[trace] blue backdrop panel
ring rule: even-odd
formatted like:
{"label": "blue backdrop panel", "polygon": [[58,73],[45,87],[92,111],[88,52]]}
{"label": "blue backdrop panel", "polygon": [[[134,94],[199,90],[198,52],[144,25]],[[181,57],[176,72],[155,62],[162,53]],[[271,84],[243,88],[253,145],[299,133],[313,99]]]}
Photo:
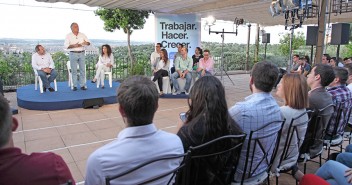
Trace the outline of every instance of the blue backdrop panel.
{"label": "blue backdrop panel", "polygon": [[57,85],[58,91],[54,92],[50,92],[48,91],[41,94],[38,86],[38,90],[34,90],[34,84],[29,85],[21,87],[17,89],[17,98],[18,106],[24,108],[31,110],[60,110],[78,108],[82,108],[82,104],[85,99],[102,98],[104,99],[104,104],[110,104],[117,103],[117,89],[121,83],[117,82],[113,82],[112,87],[110,89],[108,81],[105,81],[105,89],[97,88],[95,84],[87,82],[88,89],[84,91],[79,88],[77,91],[72,91],[68,86],[68,82],[58,82]]}

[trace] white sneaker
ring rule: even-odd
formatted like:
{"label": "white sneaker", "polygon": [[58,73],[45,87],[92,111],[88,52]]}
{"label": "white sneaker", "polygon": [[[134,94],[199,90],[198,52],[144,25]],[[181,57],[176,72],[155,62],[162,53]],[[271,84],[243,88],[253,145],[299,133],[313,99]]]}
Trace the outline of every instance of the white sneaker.
{"label": "white sneaker", "polygon": [[172,95],[177,95],[177,92],[173,92]]}
{"label": "white sneaker", "polygon": [[189,95],[189,94],[186,90],[185,95]]}

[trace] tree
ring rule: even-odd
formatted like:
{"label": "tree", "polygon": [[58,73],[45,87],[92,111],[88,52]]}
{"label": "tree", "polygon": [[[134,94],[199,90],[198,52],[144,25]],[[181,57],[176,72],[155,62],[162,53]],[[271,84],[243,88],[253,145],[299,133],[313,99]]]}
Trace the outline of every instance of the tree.
{"label": "tree", "polygon": [[[279,49],[284,56],[289,56],[290,52],[290,34],[288,33],[282,36],[284,37],[280,39],[280,44]],[[298,32],[298,33],[293,35],[292,46],[292,50],[296,50],[297,49],[305,44],[305,38],[303,33],[302,32]]]}
{"label": "tree", "polygon": [[121,28],[127,35],[128,54],[131,62],[131,67],[133,67],[134,61],[134,59],[132,53],[130,42],[130,37],[133,31],[134,30],[139,29],[143,29],[145,22],[149,15],[148,11],[135,10],[121,9],[111,9],[99,8],[99,9],[95,11],[95,14],[99,16],[104,22],[104,30],[109,31],[107,32],[112,32],[116,29],[120,30]]}

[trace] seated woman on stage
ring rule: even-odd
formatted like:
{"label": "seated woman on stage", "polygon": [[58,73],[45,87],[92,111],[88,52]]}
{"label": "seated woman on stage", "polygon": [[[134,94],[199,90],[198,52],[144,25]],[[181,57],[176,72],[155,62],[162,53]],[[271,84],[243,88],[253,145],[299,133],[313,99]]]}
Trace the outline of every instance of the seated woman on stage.
{"label": "seated woman on stage", "polygon": [[[294,133],[291,142],[287,144],[289,144],[289,155],[285,157],[279,167],[279,162],[284,149],[287,138],[289,126],[293,118],[295,118],[299,116],[305,112],[308,105],[308,87],[306,79],[303,75],[291,73],[292,74],[285,74],[282,79],[279,85],[276,93],[278,97],[284,100],[284,106],[280,107],[282,113],[286,120],[283,127],[281,135],[279,147],[272,167],[272,171],[275,172],[277,168],[283,171],[292,169],[292,174],[296,179],[295,174],[298,170],[297,164],[297,160],[299,156],[299,150],[300,146],[297,146],[297,135],[301,141],[300,144],[303,142],[305,135],[308,123],[297,127],[298,133]],[[303,123],[308,121],[308,115],[306,114],[294,121],[293,126]]]}
{"label": "seated woman on stage", "polygon": [[[190,92],[189,101],[189,109],[186,113],[186,119],[177,134],[180,137],[184,147],[185,153],[190,146],[197,146],[222,136],[233,134],[243,134],[240,128],[229,115],[224,88],[221,83],[220,80],[213,76],[205,76],[196,81]],[[218,156],[204,159],[208,162],[192,161],[192,167],[190,177],[190,184],[200,184],[204,185],[211,184],[228,184],[228,182],[224,182],[229,177],[224,174],[231,174],[232,166],[228,170],[229,161],[233,159],[228,156],[239,157],[239,150],[231,154],[225,152],[224,156]],[[198,154],[210,153],[225,149],[231,143],[227,142],[215,147],[207,148],[207,151],[200,151]],[[231,166],[234,164],[230,161]],[[219,180],[223,182],[219,183]],[[215,170],[216,174],[213,173]]]}
{"label": "seated woman on stage", "polygon": [[160,60],[156,67],[157,68],[153,71],[154,75],[153,81],[154,83],[157,79],[158,80],[158,84],[160,92],[160,95],[163,95],[163,87],[162,83],[163,77],[168,76],[169,72],[170,62],[168,58],[168,54],[166,49],[162,49],[160,55]]}
{"label": "seated woman on stage", "polygon": [[93,80],[92,79],[92,83],[95,83],[99,78],[101,81],[101,88],[104,89],[104,82],[105,72],[109,72],[114,64],[114,57],[112,53],[111,47],[107,44],[104,45],[102,45],[102,52],[96,65],[96,74]]}
{"label": "seated woman on stage", "polygon": [[214,67],[214,61],[210,56],[210,51],[207,49],[205,49],[203,53],[203,58],[200,59],[198,65],[197,71],[198,75],[199,78],[205,76],[213,75]]}
{"label": "seated woman on stage", "polygon": [[202,58],[203,58],[203,52],[201,48],[200,47],[196,47],[195,52],[196,53],[192,56],[193,62],[193,70],[196,70],[198,65],[199,60]]}

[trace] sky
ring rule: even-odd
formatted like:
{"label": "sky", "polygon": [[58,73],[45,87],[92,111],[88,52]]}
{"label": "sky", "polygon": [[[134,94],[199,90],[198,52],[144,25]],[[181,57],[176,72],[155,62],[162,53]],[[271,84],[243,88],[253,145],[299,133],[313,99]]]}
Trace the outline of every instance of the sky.
{"label": "sky", "polygon": [[[93,12],[98,8],[84,5],[74,5],[66,3],[44,3],[33,0],[0,0],[0,38],[40,39],[63,39],[70,31],[70,23],[77,22],[80,27],[80,32],[86,34],[89,39],[127,40],[127,36],[122,31],[118,30],[112,32],[108,32],[103,29],[104,22],[97,16]],[[144,29],[134,31],[131,37],[131,41],[150,42],[154,42],[155,38],[155,26],[154,15],[151,14],[144,25]],[[248,27],[242,24],[238,29],[238,35],[229,34],[224,37],[226,43],[247,43]],[[284,30],[284,26],[276,26],[263,28],[266,32],[271,34],[271,43],[278,44],[281,36],[290,31]],[[200,21],[202,26],[201,37],[201,41],[212,42],[221,42],[221,35],[211,34],[208,33],[209,28],[205,26],[205,18]],[[233,23],[217,20],[215,25],[210,30],[221,31],[223,28],[226,31],[235,31]],[[256,26],[252,24],[251,35],[251,43],[255,43]],[[304,32],[305,28],[300,28],[295,30]]]}

